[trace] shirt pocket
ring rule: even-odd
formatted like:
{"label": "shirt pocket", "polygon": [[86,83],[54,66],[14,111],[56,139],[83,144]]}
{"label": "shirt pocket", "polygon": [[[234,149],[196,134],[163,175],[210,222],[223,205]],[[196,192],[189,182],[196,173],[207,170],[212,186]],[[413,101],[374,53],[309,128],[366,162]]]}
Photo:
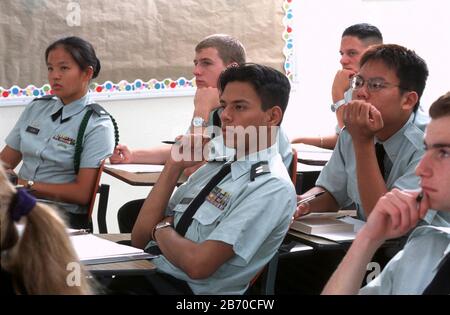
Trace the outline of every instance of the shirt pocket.
{"label": "shirt pocket", "polygon": [[216,225],[216,223],[218,223],[223,211],[213,205],[207,201],[205,201],[200,207],[194,215],[193,217],[200,225],[205,226]]}

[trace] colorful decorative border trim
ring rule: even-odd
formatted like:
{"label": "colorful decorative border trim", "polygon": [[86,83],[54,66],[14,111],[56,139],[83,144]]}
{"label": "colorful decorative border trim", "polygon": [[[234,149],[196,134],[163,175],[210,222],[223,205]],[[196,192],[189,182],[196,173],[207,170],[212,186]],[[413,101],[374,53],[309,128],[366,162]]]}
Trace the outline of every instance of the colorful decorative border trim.
{"label": "colorful decorative border trim", "polygon": [[[123,80],[116,84],[108,80],[102,84],[92,83],[90,87],[93,97],[107,95],[113,100],[114,96],[129,95],[144,95],[147,97],[150,92],[157,92],[159,96],[163,91],[178,90],[196,87],[194,78],[190,80],[182,77],[176,80],[168,79],[160,81],[153,79],[146,82],[138,79],[131,83],[127,81]],[[283,49],[283,53],[285,57],[284,69],[287,77],[293,82],[295,77],[294,62],[293,19],[293,14],[292,5],[294,0],[283,0],[283,7],[285,14],[283,21],[285,28],[282,35],[286,45]],[[0,102],[3,100],[9,100],[39,97],[53,93],[49,84],[46,84],[40,88],[30,85],[25,88],[21,88],[15,85],[8,89],[0,87]]]}
{"label": "colorful decorative border trim", "polygon": [[294,68],[294,49],[293,28],[294,16],[292,6],[294,0],[284,0],[283,8],[285,13],[285,15],[283,19],[283,23],[285,27],[283,34],[283,38],[285,41],[285,46],[283,49],[283,53],[286,59],[285,58],[284,68],[286,76],[290,79],[291,82],[294,82],[295,73]]}
{"label": "colorful decorative border trim", "polygon": [[[138,79],[131,83],[123,80],[116,84],[110,81],[106,81],[102,85],[94,82],[90,85],[91,93],[99,94],[104,93],[118,93],[147,92],[153,90],[159,91],[183,88],[191,88],[196,86],[194,79],[189,80],[182,77],[175,81],[171,79],[167,79],[160,81],[152,79],[147,82]],[[9,99],[19,97],[39,97],[54,94],[49,84],[46,84],[40,88],[30,85],[27,88],[23,89],[17,86],[13,86],[9,89],[0,88],[0,100],[5,99]]]}

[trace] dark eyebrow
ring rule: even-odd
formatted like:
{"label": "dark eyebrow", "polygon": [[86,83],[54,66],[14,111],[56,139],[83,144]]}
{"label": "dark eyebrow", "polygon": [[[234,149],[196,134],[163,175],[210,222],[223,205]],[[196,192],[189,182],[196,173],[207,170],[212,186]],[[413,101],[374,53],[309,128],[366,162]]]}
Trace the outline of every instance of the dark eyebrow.
{"label": "dark eyebrow", "polygon": [[[62,65],[67,64],[70,62],[62,61],[60,62],[58,62],[57,65]],[[52,66],[52,64],[47,62],[47,66]]]}
{"label": "dark eyebrow", "polygon": [[205,57],[206,58],[194,59],[193,63],[194,62],[195,64],[196,60],[198,62],[204,61],[208,61],[212,62],[212,59]]}
{"label": "dark eyebrow", "polygon": [[[432,145],[431,144],[431,148],[450,148],[450,144],[442,143],[436,143]],[[424,145],[427,150],[429,147],[425,141],[424,140]]]}
{"label": "dark eyebrow", "polygon": [[359,73],[355,74],[360,77],[366,81],[367,80],[381,80],[386,82],[387,80],[385,78],[381,77],[373,77],[367,78],[363,76]]}
{"label": "dark eyebrow", "polygon": [[[243,99],[237,99],[239,100],[234,100],[229,103],[232,104],[241,104],[245,105],[250,103],[247,100]],[[223,104],[227,103],[222,99],[220,99],[220,103]]]}

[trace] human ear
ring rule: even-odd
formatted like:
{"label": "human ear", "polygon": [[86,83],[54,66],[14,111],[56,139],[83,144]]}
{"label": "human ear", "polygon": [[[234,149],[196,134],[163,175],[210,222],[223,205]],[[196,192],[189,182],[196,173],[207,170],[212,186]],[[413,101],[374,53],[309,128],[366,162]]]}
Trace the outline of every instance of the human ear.
{"label": "human ear", "polygon": [[268,110],[267,113],[268,114],[267,119],[268,117],[267,121],[268,125],[272,125],[275,126],[279,125],[282,119],[283,114],[280,106],[274,106]]}
{"label": "human ear", "polygon": [[93,76],[94,70],[92,66],[88,66],[88,67],[85,71],[84,69],[84,73],[88,80],[89,81],[91,80]]}
{"label": "human ear", "polygon": [[419,99],[417,92],[413,91],[409,91],[405,93],[404,93],[402,97],[402,109],[407,110],[413,110]]}

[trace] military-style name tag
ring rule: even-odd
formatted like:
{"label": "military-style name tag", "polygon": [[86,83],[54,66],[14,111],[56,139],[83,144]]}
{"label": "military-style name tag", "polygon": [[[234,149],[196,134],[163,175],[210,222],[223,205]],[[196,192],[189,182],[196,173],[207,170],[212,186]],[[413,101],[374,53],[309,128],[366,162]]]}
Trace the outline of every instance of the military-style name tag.
{"label": "military-style name tag", "polygon": [[29,125],[26,129],[26,132],[31,133],[37,135],[40,131],[40,129],[30,126]]}
{"label": "military-style name tag", "polygon": [[56,135],[52,137],[54,138],[53,139],[60,142],[70,145],[74,146],[76,142],[75,139],[71,138],[67,136],[61,135]]}
{"label": "military-style name tag", "polygon": [[213,189],[209,194],[206,199],[209,202],[213,205],[221,210],[224,210],[230,199],[231,195],[229,192],[227,192],[216,186]]}

